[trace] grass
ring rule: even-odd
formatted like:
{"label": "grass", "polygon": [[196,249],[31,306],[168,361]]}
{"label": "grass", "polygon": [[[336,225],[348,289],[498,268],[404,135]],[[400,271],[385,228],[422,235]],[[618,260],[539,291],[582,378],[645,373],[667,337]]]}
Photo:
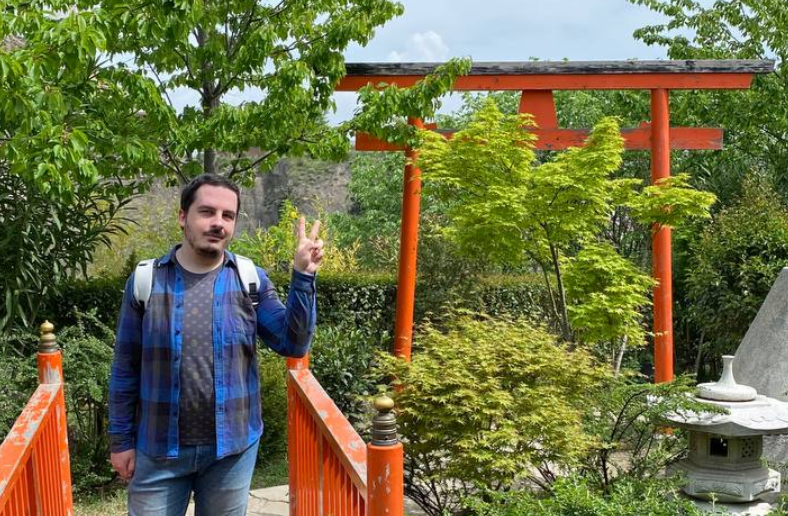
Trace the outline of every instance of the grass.
{"label": "grass", "polygon": [[74,512],[75,516],[123,516],[127,515],[126,493],[125,489],[119,488],[112,492],[104,494],[80,498],[74,502]]}
{"label": "grass", "polygon": [[251,485],[251,489],[258,489],[287,484],[288,482],[288,463],[286,454],[282,454],[281,456],[272,458],[265,461],[258,460],[252,480]]}
{"label": "grass", "polygon": [[[126,492],[119,484],[118,489],[101,494],[82,497],[74,503],[74,516],[123,516],[127,515]],[[283,455],[264,461],[259,461],[252,476],[251,489],[259,489],[288,483],[288,467],[287,456]]]}

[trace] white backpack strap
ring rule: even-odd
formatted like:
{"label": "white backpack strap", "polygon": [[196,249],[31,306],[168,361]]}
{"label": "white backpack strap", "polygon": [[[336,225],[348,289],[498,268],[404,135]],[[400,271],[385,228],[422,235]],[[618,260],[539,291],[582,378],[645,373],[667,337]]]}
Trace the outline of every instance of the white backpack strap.
{"label": "white backpack strap", "polygon": [[134,299],[145,309],[150,298],[153,284],[153,275],[156,259],[148,259],[139,262],[135,268],[133,289]]}
{"label": "white backpack strap", "polygon": [[251,259],[236,254],[235,257],[239,276],[242,287],[250,297],[255,308],[259,304],[260,298],[259,290],[260,282],[258,274],[254,263]]}

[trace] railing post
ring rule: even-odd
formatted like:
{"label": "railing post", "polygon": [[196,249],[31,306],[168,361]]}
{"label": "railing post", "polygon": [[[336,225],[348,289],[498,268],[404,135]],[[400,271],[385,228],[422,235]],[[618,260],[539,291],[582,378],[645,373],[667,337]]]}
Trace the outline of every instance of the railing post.
{"label": "railing post", "polygon": [[368,445],[367,462],[368,516],[404,516],[404,508],[403,445],[397,440],[397,428],[395,415],[392,411],[394,407],[393,399],[382,395],[375,400],[374,405],[378,413],[374,416],[372,424],[372,442]]}
{"label": "railing post", "polygon": [[298,437],[301,433],[303,422],[297,411],[298,395],[290,375],[289,371],[294,370],[309,369],[309,355],[299,358],[286,358],[286,366],[288,371],[287,380],[287,418],[288,424],[287,429],[289,484],[288,495],[290,516],[296,516],[303,513],[299,506],[299,475],[303,473],[304,466],[301,462],[298,452]]}
{"label": "railing post", "polygon": [[54,406],[57,429],[58,455],[60,467],[60,491],[67,514],[73,514],[72,485],[71,480],[66,411],[64,392],[64,384],[62,354],[57,344],[54,326],[46,320],[40,327],[40,339],[37,357],[37,362],[40,384],[59,384],[60,386]]}

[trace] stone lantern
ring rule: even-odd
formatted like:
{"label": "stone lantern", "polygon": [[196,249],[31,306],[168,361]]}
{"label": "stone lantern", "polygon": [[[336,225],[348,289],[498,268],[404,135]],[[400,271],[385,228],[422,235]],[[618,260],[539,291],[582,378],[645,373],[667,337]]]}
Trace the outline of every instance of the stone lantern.
{"label": "stone lantern", "polygon": [[668,474],[684,472],[688,479],[684,492],[695,498],[725,502],[751,502],[780,491],[780,473],[765,466],[761,458],[763,447],[763,435],[788,433],[788,405],[771,398],[758,394],[754,388],[736,383],[733,377],[733,356],[723,356],[723,373],[719,382],[699,384],[696,389],[696,400],[712,404],[727,409],[728,413],[691,413],[672,414],[667,418],[677,426],[687,428],[689,435],[689,454],[687,458],[670,468]]}

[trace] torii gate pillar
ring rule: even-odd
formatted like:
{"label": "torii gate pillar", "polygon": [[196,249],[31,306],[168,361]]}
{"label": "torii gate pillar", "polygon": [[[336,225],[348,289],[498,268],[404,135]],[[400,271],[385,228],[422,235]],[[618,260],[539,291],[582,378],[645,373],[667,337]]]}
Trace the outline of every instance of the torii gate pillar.
{"label": "torii gate pillar", "polygon": [[[653,293],[654,305],[654,348],[655,382],[659,383],[672,380],[674,376],[673,326],[672,311],[672,271],[671,228],[656,226],[652,230],[652,264],[653,276],[657,283]],[[651,133],[652,137],[651,166],[651,180],[654,185],[658,180],[670,177],[670,138],[669,115],[669,95],[667,89],[656,89],[651,91]]]}

